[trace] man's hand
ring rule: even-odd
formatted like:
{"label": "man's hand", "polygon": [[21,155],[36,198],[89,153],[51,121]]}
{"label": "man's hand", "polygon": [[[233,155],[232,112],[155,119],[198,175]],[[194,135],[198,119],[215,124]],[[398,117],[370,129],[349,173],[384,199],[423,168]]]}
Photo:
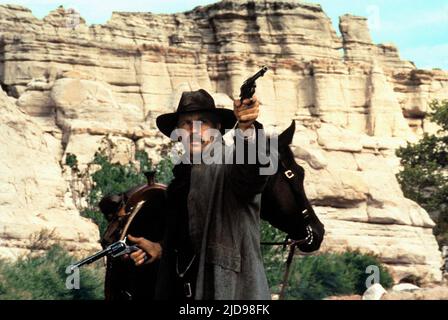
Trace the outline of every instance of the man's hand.
{"label": "man's hand", "polygon": [[152,263],[158,259],[160,259],[162,254],[162,246],[158,243],[152,242],[144,238],[138,238],[128,235],[127,239],[132,242],[136,244],[140,249],[140,250],[134,252],[129,256],[134,262],[136,266],[140,266],[144,264],[148,264]]}
{"label": "man's hand", "polygon": [[245,99],[242,104],[240,100],[234,100],[234,113],[238,121],[238,128],[244,132],[246,130],[251,127],[254,122],[255,122],[259,115],[259,109],[260,103],[255,95],[250,99]]}

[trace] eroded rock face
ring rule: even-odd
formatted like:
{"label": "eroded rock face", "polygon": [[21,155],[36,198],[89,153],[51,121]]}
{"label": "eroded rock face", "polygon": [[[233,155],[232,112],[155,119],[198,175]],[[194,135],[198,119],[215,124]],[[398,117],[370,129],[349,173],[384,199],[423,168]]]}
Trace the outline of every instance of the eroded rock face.
{"label": "eroded rock face", "polygon": [[412,62],[400,60],[398,49],[393,45],[389,44],[382,44],[378,45],[373,43],[368,26],[367,18],[350,15],[345,15],[340,18],[339,28],[343,37],[344,45],[345,57],[347,61],[365,63],[363,62],[372,63],[378,61],[382,64],[384,68],[391,72],[396,72],[401,70],[404,72],[408,72],[416,68]]}
{"label": "eroded rock face", "polygon": [[[204,88],[212,93],[219,107],[232,108],[231,96],[237,98],[242,82],[264,64],[271,69],[258,83],[257,94],[262,103],[261,123],[281,131],[295,118],[298,125],[292,148],[297,159],[306,169],[306,188],[309,196],[325,224],[328,235],[323,246],[325,250],[359,249],[376,253],[389,265],[397,280],[413,273],[427,281],[440,280],[441,257],[432,230],[433,223],[426,212],[413,202],[404,198],[395,177],[400,165],[393,151],[408,141],[415,141],[424,131],[431,132],[436,129],[425,120],[428,103],[433,99],[448,99],[448,73],[444,71],[417,70],[412,63],[400,60],[396,47],[372,43],[366,19],[347,15],[340,18],[341,38],[336,33],[329,19],[319,6],[292,1],[260,1],[250,2],[231,0],[197,8],[184,13],[165,15],[146,13],[115,13],[105,25],[88,25],[71,11],[59,7],[43,20],[36,19],[27,8],[0,4],[0,82],[9,95],[1,94],[2,150],[0,157],[3,175],[0,208],[2,215],[1,251],[10,257],[27,246],[22,244],[30,233],[45,226],[55,226],[70,245],[81,239],[94,248],[98,239],[94,226],[80,217],[71,202],[73,192],[82,193],[83,185],[71,190],[68,167],[60,167],[68,153],[76,153],[81,169],[89,163],[99,147],[109,151],[115,161],[126,162],[136,150],[146,150],[156,162],[162,145],[169,141],[156,131],[155,118],[160,114],[175,109],[182,91]],[[32,190],[48,190],[42,198]]]}
{"label": "eroded rock face", "polygon": [[70,197],[66,196],[68,190],[62,175],[60,161],[63,152],[59,139],[46,132],[29,116],[20,111],[17,106],[10,102],[4,92],[0,90],[0,117],[2,125],[0,127],[0,173],[1,177],[0,186],[0,257],[14,258],[27,251],[32,244],[29,240],[31,235],[36,235],[45,229],[52,234],[52,238],[59,241],[72,251],[85,252],[97,249],[98,230],[94,224],[80,216]]}
{"label": "eroded rock face", "polygon": [[[323,244],[323,250],[344,251],[350,248],[373,253],[381,257],[382,261],[389,265],[396,280],[401,279],[410,274],[417,274],[425,279],[440,279],[441,260],[438,246],[432,233],[433,222],[425,211],[414,202],[404,197],[395,176],[399,165],[399,160],[393,153],[401,139],[368,136],[341,129],[331,124],[324,124],[316,131],[298,125],[296,138],[293,142],[298,162],[305,168],[305,187],[318,215],[324,222],[327,234]],[[315,158],[309,154],[318,154]]]}

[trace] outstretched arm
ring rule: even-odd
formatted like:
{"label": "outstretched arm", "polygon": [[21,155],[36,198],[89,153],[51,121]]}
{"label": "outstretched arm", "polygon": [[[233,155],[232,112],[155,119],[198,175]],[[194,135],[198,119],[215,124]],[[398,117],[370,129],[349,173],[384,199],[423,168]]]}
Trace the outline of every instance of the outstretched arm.
{"label": "outstretched arm", "polygon": [[235,129],[234,138],[234,143],[233,156],[234,164],[227,167],[231,187],[235,192],[239,198],[246,199],[250,199],[257,194],[262,192],[269,177],[270,176],[260,174],[260,169],[265,166],[269,166],[269,164],[262,164],[259,160],[259,147],[258,140],[263,132],[263,127],[260,123],[256,122],[259,114],[259,101],[255,96],[251,99],[245,99],[242,104],[239,100],[234,100],[234,112],[238,122]]}

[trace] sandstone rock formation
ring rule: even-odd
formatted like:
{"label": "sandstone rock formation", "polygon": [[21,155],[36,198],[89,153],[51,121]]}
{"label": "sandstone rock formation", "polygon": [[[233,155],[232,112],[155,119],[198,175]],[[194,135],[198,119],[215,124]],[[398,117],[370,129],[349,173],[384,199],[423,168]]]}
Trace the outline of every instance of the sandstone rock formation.
{"label": "sandstone rock formation", "polygon": [[[372,43],[365,18],[347,15],[340,18],[341,38],[334,30],[330,20],[320,6],[294,1],[251,1],[225,0],[214,4],[179,14],[115,13],[105,25],[88,25],[71,11],[59,7],[42,20],[36,19],[28,8],[12,5],[0,5],[0,84],[9,96],[1,95],[2,110],[1,123],[10,124],[0,158],[6,178],[2,188],[5,199],[0,202],[1,227],[24,223],[14,238],[7,231],[1,234],[1,247],[16,248],[35,227],[47,224],[34,218],[48,206],[61,214],[46,216],[49,224],[64,227],[60,217],[69,217],[74,230],[63,236],[68,240],[76,238],[74,233],[94,246],[98,236],[93,234],[93,226],[82,220],[70,204],[69,175],[61,165],[67,153],[77,154],[81,166],[88,164],[97,149],[103,144],[111,146],[116,160],[125,162],[135,150],[145,149],[156,158],[158,148],[167,140],[156,131],[155,116],[174,108],[182,91],[201,87],[213,93],[219,106],[231,108],[231,97],[237,97],[241,82],[264,64],[271,69],[258,84],[257,93],[263,105],[261,121],[282,131],[295,118],[298,124],[293,149],[297,158],[306,170],[306,186],[309,196],[325,224],[328,234],[324,244],[324,250],[343,250],[357,248],[379,254],[398,279],[413,273],[427,281],[440,280],[441,256],[431,230],[433,223],[426,212],[412,201],[405,199],[395,178],[400,164],[393,151],[408,141],[415,141],[421,134],[436,129],[424,118],[431,99],[448,99],[448,72],[433,70],[419,70],[410,62],[401,60],[396,47]],[[47,197],[34,197],[27,180],[37,189],[48,188]],[[30,170],[14,168],[23,161]],[[2,249],[8,256],[16,249]],[[33,154],[33,162],[26,157],[28,153]],[[33,124],[24,129],[24,122]],[[7,193],[14,189],[17,196]],[[12,121],[16,116],[23,120]]]}
{"label": "sandstone rock formation", "polygon": [[88,220],[80,217],[70,197],[67,196],[68,189],[62,177],[60,162],[63,152],[59,138],[43,131],[41,127],[29,116],[19,110],[16,105],[9,101],[5,93],[0,90],[0,117],[2,125],[0,127],[0,174],[2,178],[0,182],[0,199],[1,209],[0,232],[0,252],[3,257],[13,258],[27,251],[30,245],[30,235],[36,237],[44,229],[51,234],[54,240],[58,240],[70,250],[87,252],[99,247],[92,239],[98,239],[98,229]]}
{"label": "sandstone rock formation", "polygon": [[433,222],[425,211],[414,202],[405,198],[395,177],[400,162],[394,155],[394,149],[404,141],[397,138],[387,138],[356,134],[348,130],[324,123],[315,131],[299,125],[292,148],[299,162],[305,169],[306,174],[305,181],[307,192],[326,227],[327,237],[323,244],[324,250],[344,251],[348,248],[358,248],[381,256],[383,261],[390,265],[397,279],[413,274],[428,278],[440,279],[440,254],[432,232]]}

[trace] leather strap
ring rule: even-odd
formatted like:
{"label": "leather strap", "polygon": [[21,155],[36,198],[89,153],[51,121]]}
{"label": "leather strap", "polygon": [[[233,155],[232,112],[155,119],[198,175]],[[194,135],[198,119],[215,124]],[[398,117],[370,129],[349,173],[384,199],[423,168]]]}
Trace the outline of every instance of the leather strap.
{"label": "leather strap", "polygon": [[120,240],[124,240],[127,234],[127,231],[130,225],[134,218],[141,208],[145,202],[146,201],[139,201],[135,207],[134,207],[132,212],[126,223],[125,227],[124,227],[120,237]]}

